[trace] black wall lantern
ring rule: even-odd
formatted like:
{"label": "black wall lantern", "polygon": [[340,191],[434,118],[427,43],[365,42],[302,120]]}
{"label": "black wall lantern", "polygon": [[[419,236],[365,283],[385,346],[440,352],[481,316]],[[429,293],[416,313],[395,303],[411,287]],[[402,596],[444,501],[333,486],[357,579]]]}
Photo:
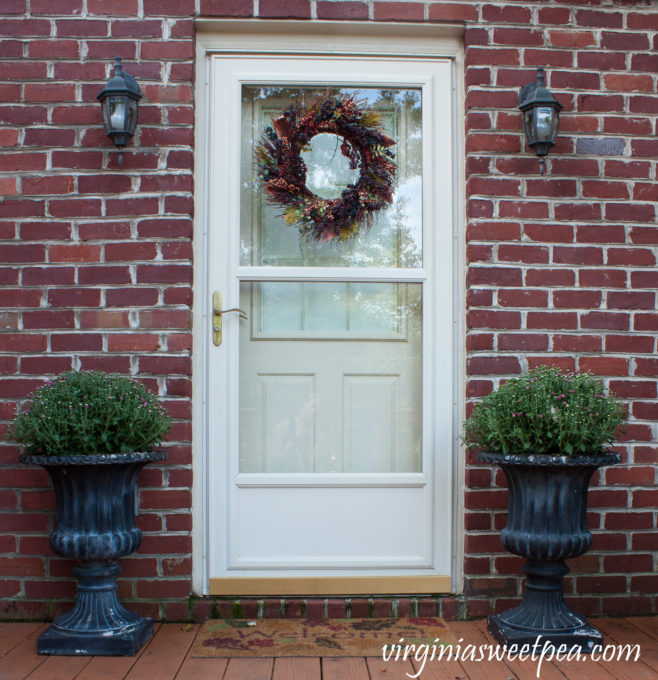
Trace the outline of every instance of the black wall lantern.
{"label": "black wall lantern", "polygon": [[545,169],[544,157],[549,153],[550,149],[555,143],[558,131],[559,113],[563,107],[545,86],[544,81],[544,68],[538,68],[536,80],[521,89],[519,95],[519,108],[523,113],[524,130],[529,145],[540,158],[540,172],[543,176]]}
{"label": "black wall lantern", "polygon": [[119,165],[122,164],[122,149],[130,140],[134,134],[138,118],[138,103],[142,96],[139,86],[135,78],[122,70],[121,58],[116,56],[115,72],[97,97],[101,104],[103,124],[107,134],[119,149]]}

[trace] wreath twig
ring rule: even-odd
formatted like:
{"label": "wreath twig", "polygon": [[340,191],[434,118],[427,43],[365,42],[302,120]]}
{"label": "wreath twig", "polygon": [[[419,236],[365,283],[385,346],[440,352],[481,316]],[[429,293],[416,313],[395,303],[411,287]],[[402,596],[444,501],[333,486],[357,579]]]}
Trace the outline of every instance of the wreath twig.
{"label": "wreath twig", "polygon": [[[353,97],[330,96],[314,102],[303,111],[291,106],[266,129],[255,150],[258,167],[258,176],[263,184],[269,202],[283,208],[282,213],[287,225],[297,225],[302,236],[311,240],[325,241],[335,238],[343,240],[357,235],[361,227],[371,228],[374,214],[391,204],[396,170],[393,152],[389,150],[396,142],[382,131],[380,114],[376,111],[361,107]],[[343,138],[340,151],[349,161],[350,168],[359,170],[359,177],[356,183],[348,185],[339,198],[325,199],[314,194],[306,185],[307,168],[301,155],[314,136],[322,133],[331,133]]]}

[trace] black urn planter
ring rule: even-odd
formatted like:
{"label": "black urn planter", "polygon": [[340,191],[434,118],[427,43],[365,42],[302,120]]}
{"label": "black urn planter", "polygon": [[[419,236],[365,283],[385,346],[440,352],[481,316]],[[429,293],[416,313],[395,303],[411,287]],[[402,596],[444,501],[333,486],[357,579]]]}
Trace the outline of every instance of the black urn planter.
{"label": "black urn planter", "polygon": [[569,609],[563,598],[563,578],[569,571],[563,560],[583,555],[590,547],[593,539],[586,522],[588,485],[594,472],[601,466],[620,463],[619,453],[580,456],[509,454],[482,452],[477,455],[480,461],[499,465],[505,473],[508,483],[508,509],[507,526],[502,530],[501,539],[507,551],[527,558],[523,570],[527,575],[524,596],[520,605],[497,615],[488,616],[488,631],[502,645],[534,645],[540,635],[539,649],[547,642],[558,648],[564,644],[570,649],[575,646],[588,653],[603,641],[601,633],[586,622],[585,617]]}
{"label": "black urn planter", "polygon": [[82,561],[73,569],[78,581],[77,599],[72,610],[56,618],[51,626],[37,639],[38,654],[127,656],[135,654],[153,633],[153,621],[123,607],[118,600],[116,578],[121,570],[115,560],[136,551],[141,541],[141,532],[136,525],[136,483],[139,472],[148,462],[165,460],[164,452],[55,456],[43,455],[27,455],[20,458],[22,463],[44,466],[52,481],[56,497],[56,529],[49,535],[53,551],[63,556]]}

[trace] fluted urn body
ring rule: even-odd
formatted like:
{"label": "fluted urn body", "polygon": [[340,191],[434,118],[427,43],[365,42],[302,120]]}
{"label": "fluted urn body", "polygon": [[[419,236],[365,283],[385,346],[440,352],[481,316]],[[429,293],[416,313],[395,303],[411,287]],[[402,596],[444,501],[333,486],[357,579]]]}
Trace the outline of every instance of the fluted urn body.
{"label": "fluted urn body", "polygon": [[488,619],[488,630],[500,644],[535,644],[538,638],[540,647],[547,642],[556,646],[579,647],[584,651],[590,651],[603,640],[600,632],[588,624],[585,618],[568,608],[563,598],[563,578],[569,571],[563,560],[582,555],[591,547],[592,537],[587,527],[587,494],[590,481],[597,468],[620,462],[620,457],[616,453],[577,456],[551,455],[503,454],[483,452],[478,455],[479,460],[499,465],[505,473],[508,484],[508,511],[507,524],[501,535],[502,544],[509,552],[527,558],[523,569],[527,576],[525,594],[520,605]]}
{"label": "fluted urn body", "polygon": [[48,472],[54,487],[56,499],[56,526],[50,537],[51,546],[57,554],[81,561],[73,570],[78,579],[77,599],[71,611],[59,617],[38,639],[37,651],[42,654],[79,655],[134,655],[152,634],[153,621],[128,610],[118,601],[116,579],[121,570],[115,560],[138,550],[142,533],[136,525],[136,483],[139,472],[148,462],[164,460],[164,452],[55,456],[30,455],[20,458],[24,463],[41,465]]}

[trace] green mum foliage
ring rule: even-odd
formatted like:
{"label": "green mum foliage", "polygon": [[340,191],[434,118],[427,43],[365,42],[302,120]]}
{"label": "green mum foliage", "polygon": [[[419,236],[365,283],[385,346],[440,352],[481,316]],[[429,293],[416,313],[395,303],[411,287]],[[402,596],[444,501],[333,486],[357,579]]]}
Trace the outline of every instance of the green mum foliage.
{"label": "green mum foliage", "polygon": [[626,410],[623,404],[611,394],[606,394],[601,380],[588,373],[565,373],[556,368],[543,366],[514,379],[507,381],[476,405],[471,415],[463,424],[464,431],[460,438],[465,445],[499,453],[558,454],[576,455],[602,453],[605,445],[613,443],[619,426],[624,422]]}
{"label": "green mum foliage", "polygon": [[21,408],[8,432],[8,438],[25,445],[28,453],[46,455],[82,455],[112,453],[145,452],[153,450],[168,433],[172,421],[158,401],[157,397],[133,378],[96,371],[72,371],[61,374],[31,394]]}

